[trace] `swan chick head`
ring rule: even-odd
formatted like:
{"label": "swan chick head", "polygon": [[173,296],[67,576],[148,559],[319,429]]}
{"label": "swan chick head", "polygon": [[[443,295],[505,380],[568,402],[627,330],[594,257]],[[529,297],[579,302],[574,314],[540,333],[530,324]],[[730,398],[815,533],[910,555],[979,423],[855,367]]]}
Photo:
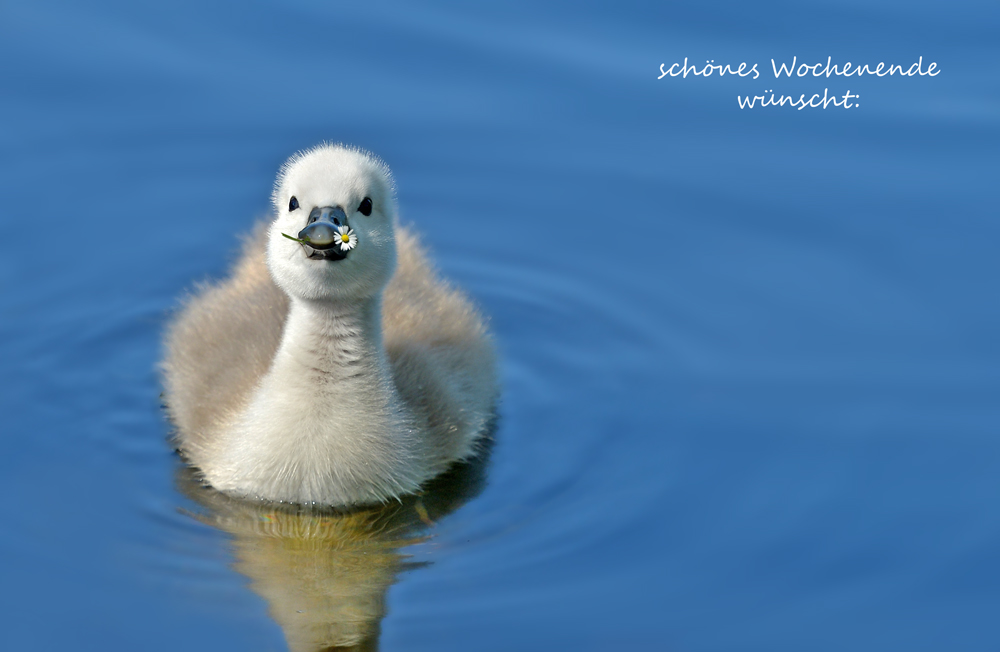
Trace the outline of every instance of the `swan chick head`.
{"label": "swan chick head", "polygon": [[378,295],[392,276],[396,260],[394,229],[396,210],[390,173],[386,165],[368,152],[339,145],[325,144],[293,155],[280,169],[272,196],[275,218],[269,229],[267,253],[268,266],[275,281],[289,296],[306,300],[339,300],[362,299]]}

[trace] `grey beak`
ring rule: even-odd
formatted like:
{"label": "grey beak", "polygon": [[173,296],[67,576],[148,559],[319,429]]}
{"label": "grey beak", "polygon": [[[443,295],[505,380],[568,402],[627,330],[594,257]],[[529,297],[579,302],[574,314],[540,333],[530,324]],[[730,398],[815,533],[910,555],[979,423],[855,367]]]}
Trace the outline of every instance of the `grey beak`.
{"label": "grey beak", "polygon": [[302,246],[306,249],[308,257],[312,258],[332,260],[339,260],[345,258],[347,254],[339,246],[341,235],[336,228],[341,226],[349,227],[346,214],[342,207],[338,206],[314,207],[310,213],[307,226],[298,233],[298,239],[305,240],[310,244]]}

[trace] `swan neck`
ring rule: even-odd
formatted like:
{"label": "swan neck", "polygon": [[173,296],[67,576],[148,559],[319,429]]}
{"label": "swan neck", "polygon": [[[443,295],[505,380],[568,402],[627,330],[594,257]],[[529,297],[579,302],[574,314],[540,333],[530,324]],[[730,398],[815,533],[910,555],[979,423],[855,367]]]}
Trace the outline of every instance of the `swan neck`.
{"label": "swan neck", "polygon": [[289,357],[311,368],[333,373],[352,366],[374,367],[373,371],[387,373],[388,369],[382,343],[381,316],[381,302],[377,297],[347,302],[341,301],[336,302],[293,299],[290,305],[288,318],[278,357]]}

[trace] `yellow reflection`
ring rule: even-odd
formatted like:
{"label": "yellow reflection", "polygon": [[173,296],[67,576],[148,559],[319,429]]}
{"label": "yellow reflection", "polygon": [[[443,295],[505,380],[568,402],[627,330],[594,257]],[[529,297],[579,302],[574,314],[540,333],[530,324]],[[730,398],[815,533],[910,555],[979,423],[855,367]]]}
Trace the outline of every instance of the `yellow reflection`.
{"label": "yellow reflection", "polygon": [[420,496],[407,496],[400,502],[370,508],[341,511],[252,502],[234,499],[204,486],[187,466],[178,471],[178,488],[204,509],[192,516],[231,535],[236,570],[250,579],[250,588],[268,602],[271,615],[283,629],[291,652],[315,652],[325,650],[376,650],[387,590],[401,572],[423,565],[409,561],[399,549],[432,537],[434,523],[482,491],[489,454],[488,449],[472,462],[457,465],[428,485]]}

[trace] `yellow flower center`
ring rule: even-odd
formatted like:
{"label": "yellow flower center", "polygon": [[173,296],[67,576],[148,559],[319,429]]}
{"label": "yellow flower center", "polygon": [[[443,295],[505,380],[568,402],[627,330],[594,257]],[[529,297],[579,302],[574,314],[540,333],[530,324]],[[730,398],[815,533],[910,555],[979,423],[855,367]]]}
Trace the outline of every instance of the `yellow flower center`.
{"label": "yellow flower center", "polygon": [[347,243],[348,243],[350,239],[348,234],[342,234],[340,238],[342,242]]}

